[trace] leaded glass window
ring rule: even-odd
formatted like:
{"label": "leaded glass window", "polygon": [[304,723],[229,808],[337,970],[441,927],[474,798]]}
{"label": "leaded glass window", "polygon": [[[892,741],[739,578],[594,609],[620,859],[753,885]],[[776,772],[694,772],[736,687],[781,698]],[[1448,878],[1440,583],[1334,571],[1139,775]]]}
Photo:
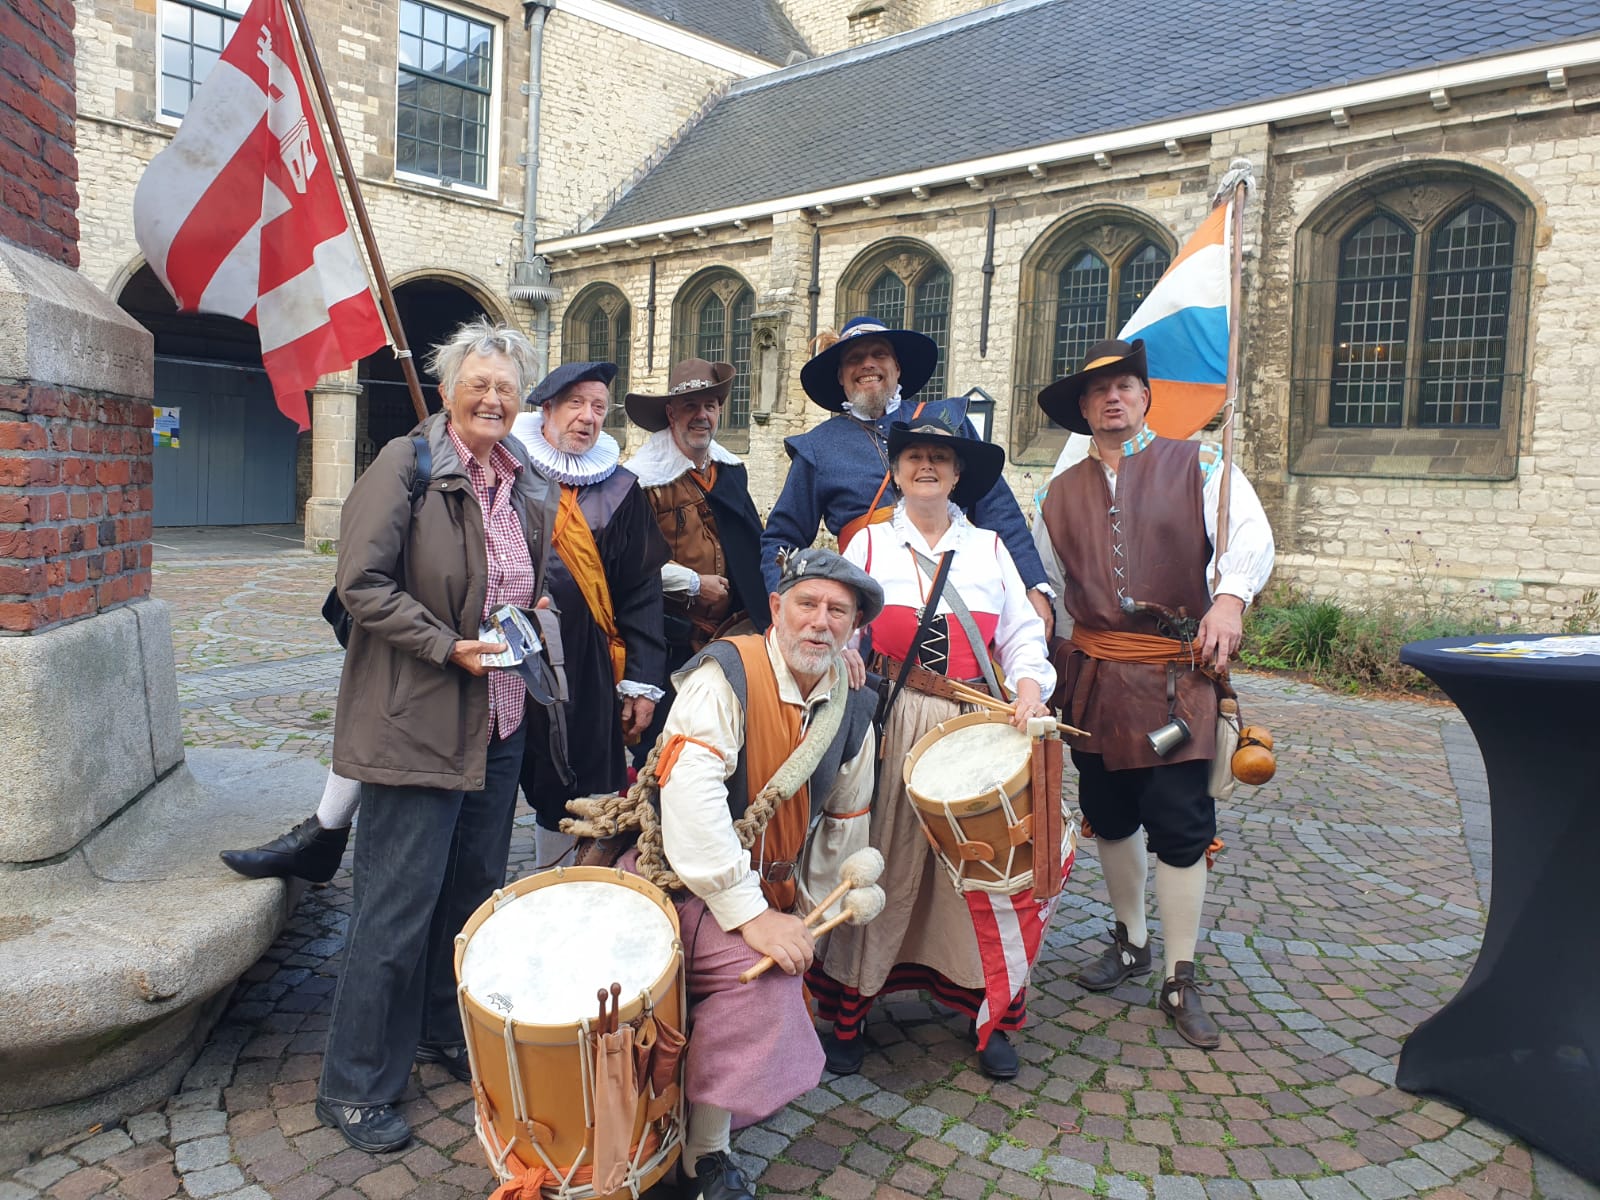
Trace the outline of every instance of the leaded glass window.
{"label": "leaded glass window", "polygon": [[720,426],[724,430],[745,430],[750,424],[750,369],[754,292],[738,274],[718,267],[691,280],[678,295],[675,305],[673,351],[674,361],[690,357],[731,363],[736,370]]}
{"label": "leaded glass window", "polygon": [[865,291],[865,313],[890,328],[908,329],[927,334],[939,347],[939,360],[932,376],[916,394],[918,400],[940,398],[945,395],[949,346],[951,275],[943,266],[924,256],[903,253],[895,256],[873,276]]}
{"label": "leaded glass window", "polygon": [[1395,219],[1378,213],[1348,234],[1341,244],[1339,258],[1333,382],[1328,421],[1333,426],[1393,427],[1402,424],[1407,350],[1410,332],[1414,233]]}
{"label": "leaded glass window", "polygon": [[613,405],[604,421],[607,429],[624,429],[627,425],[626,413],[620,402],[630,387],[630,310],[627,300],[618,289],[608,284],[594,284],[579,293],[566,317],[563,344],[563,362],[608,361],[617,364],[618,372],[610,388]]}
{"label": "leaded glass window", "polygon": [[1435,231],[1432,237],[1427,285],[1426,316],[1419,423],[1423,426],[1458,426],[1497,427],[1500,421],[1511,296],[1514,228],[1509,218],[1485,203],[1471,203]]}

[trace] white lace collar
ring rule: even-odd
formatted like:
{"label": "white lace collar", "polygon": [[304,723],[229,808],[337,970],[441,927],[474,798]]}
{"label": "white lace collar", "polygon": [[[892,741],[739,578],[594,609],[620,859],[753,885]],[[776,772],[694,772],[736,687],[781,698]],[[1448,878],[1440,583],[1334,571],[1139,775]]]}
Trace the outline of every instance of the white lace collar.
{"label": "white lace collar", "polygon": [[518,414],[513,424],[512,434],[519,439],[532,461],[542,474],[558,483],[582,486],[603,482],[617,468],[620,452],[618,444],[610,434],[601,432],[595,445],[579,456],[559,450],[542,435],[543,411],[537,408]]}
{"label": "white lace collar", "polygon": [[[651,434],[630,458],[625,466],[637,477],[641,487],[658,487],[671,483],[695,467],[693,462],[681,451],[672,437],[670,429],[664,429]],[[710,459],[714,462],[738,466],[740,459],[713,439],[710,448]]]}
{"label": "white lace collar", "polygon": [[953,502],[947,500],[947,509],[951,522],[950,527],[935,545],[930,546],[922,534],[910,520],[907,514],[905,500],[901,499],[896,505],[890,524],[897,540],[904,544],[919,548],[931,554],[938,552],[938,547],[949,543],[949,548],[957,548],[971,524],[961,509]]}
{"label": "white lace collar", "polygon": [[901,405],[902,400],[900,388],[897,384],[895,391],[886,404],[884,412],[879,417],[873,418],[857,412],[848,400],[843,402],[842,411],[860,421],[870,424],[888,417],[897,411]]}

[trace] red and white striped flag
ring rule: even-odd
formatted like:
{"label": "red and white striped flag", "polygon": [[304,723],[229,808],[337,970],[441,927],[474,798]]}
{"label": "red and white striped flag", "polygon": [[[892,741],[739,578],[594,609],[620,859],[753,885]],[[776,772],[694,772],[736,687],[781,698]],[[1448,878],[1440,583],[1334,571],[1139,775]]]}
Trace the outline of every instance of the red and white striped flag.
{"label": "red and white striped flag", "polygon": [[324,374],[345,369],[388,341],[338,193],[329,157],[306,90],[282,0],[253,0],[225,50],[196,94],[172,143],[149,163],[135,193],[134,235],[151,268],[173,295],[180,310],[233,316],[259,327],[263,359],[279,408],[303,430],[310,426],[305,392]]}
{"label": "red and white striped flag", "polygon": [[[1000,895],[978,890],[964,892],[973,921],[985,980],[985,995],[976,1019],[978,1049],[983,1050],[1015,997],[1023,991],[1041,948],[1043,937],[1062,892],[1045,901],[1038,901],[1032,887],[1013,895]],[[1063,882],[1069,877],[1075,858],[1075,836],[1070,834],[1062,840],[1064,854],[1061,868]]]}

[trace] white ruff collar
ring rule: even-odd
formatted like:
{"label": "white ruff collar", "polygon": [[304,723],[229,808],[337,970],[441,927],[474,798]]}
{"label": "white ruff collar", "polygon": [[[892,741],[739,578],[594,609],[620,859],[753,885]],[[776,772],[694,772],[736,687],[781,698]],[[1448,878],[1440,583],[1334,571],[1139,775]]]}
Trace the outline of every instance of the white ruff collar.
{"label": "white ruff collar", "polygon": [[541,408],[519,414],[514,420],[512,434],[519,439],[539,472],[557,483],[584,486],[598,483],[609,477],[617,467],[620,453],[617,441],[609,434],[601,431],[595,445],[581,455],[567,453],[553,446],[542,434],[543,416]]}
{"label": "white ruff collar", "polygon": [[[636,476],[641,487],[657,487],[669,484],[694,468],[694,463],[677,447],[669,428],[651,434],[630,458],[625,466]],[[713,439],[710,446],[710,458],[713,462],[735,465],[740,464],[740,459]]]}

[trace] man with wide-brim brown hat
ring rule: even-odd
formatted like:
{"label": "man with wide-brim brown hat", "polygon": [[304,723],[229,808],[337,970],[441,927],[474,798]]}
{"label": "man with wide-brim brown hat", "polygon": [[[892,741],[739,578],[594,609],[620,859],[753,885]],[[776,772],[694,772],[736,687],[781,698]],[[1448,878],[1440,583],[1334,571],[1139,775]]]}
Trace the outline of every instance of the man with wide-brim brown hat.
{"label": "man with wide-brim brown hat", "polygon": [[[874,317],[852,318],[837,334],[825,329],[818,337],[816,354],[801,369],[802,386],[813,402],[834,415],[806,433],[784,439],[791,466],[781,495],[769,514],[762,540],[762,568],[769,587],[778,579],[777,556],[782,549],[810,546],[821,523],[836,537],[842,551],[862,528],[890,519],[898,499],[889,468],[887,441],[892,426],[938,419],[972,440],[978,436],[966,417],[965,399],[915,398],[935,372],[939,346],[922,332],[890,328]],[[1029,600],[1047,623],[1053,618],[1043,567],[1010,487],[1001,478],[969,507],[971,522],[1000,535],[1029,590]]]}
{"label": "man with wide-brim brown hat", "polygon": [[[690,358],[672,366],[664,393],[628,393],[623,404],[631,421],[651,433],[626,465],[636,475],[673,557],[661,568],[669,674],[726,628],[747,617],[759,632],[770,620],[760,568],[761,521],[749,491],[747,468],[715,438],[736,374],[733,364]],[[663,724],[672,695],[670,688],[634,756],[640,763]]]}
{"label": "man with wide-brim brown hat", "polygon": [[[1242,612],[1270,576],[1274,547],[1270,525],[1244,473],[1232,467],[1227,549],[1219,558],[1213,553],[1223,467],[1214,446],[1157,437],[1145,422],[1152,400],[1143,341],[1106,340],[1088,348],[1081,370],[1047,387],[1037,401],[1053,420],[1093,439],[1087,457],[1052,480],[1033,531],[1059,599],[1058,628],[1072,630],[1055,654],[1063,719],[1092,733],[1088,741],[1070,738],[1085,821],[1093,829],[1116,923],[1110,947],[1073,978],[1088,991],[1106,991],[1153,969],[1146,918],[1147,845],[1157,856],[1155,890],[1162,917],[1166,967],[1159,1003],[1185,1041],[1205,1049],[1220,1045],[1221,1031],[1200,1000],[1194,962],[1207,886],[1207,853],[1216,831],[1215,802],[1208,792],[1220,694],[1213,676],[1224,672],[1240,641]],[[1147,605],[1200,618],[1194,631],[1155,617]]]}

